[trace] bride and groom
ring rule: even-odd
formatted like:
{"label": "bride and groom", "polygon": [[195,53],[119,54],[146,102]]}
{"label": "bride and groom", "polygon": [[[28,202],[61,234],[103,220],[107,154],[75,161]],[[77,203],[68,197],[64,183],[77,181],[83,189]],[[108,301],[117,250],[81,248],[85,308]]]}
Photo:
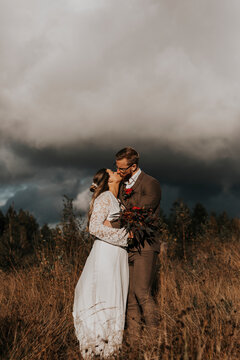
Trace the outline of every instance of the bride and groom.
{"label": "bride and groom", "polygon": [[158,215],[160,209],[161,189],[158,181],[145,173],[139,167],[139,154],[132,148],[128,147],[119,151],[116,155],[116,173],[109,169],[101,169],[95,175],[90,189],[93,193],[88,216],[88,231],[96,237],[75,290],[73,313],[75,332],[79,341],[81,354],[84,360],[99,355],[102,359],[112,355],[121,348],[125,323],[125,311],[126,313],[126,340],[132,345],[140,339],[142,327],[141,317],[143,318],[146,330],[150,332],[158,326],[157,306],[151,294],[152,281],[156,268],[156,261],[160,246],[158,236],[151,245],[146,242],[140,253],[136,248],[128,248],[128,239],[133,234],[127,234],[125,229],[120,227],[120,223],[116,216],[122,209],[136,206],[153,209],[154,214]]}

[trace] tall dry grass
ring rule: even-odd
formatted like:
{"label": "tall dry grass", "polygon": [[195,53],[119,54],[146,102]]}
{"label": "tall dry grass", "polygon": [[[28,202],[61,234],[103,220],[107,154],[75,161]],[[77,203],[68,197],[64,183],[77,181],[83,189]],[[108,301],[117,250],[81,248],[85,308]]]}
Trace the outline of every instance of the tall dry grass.
{"label": "tall dry grass", "polygon": [[[156,284],[159,290],[156,296],[159,306],[160,327],[151,338],[145,333],[136,348],[130,350],[125,344],[119,358],[124,359],[178,359],[188,360],[193,359],[234,360],[240,359],[240,248],[239,242],[232,241],[228,243],[213,245],[209,243],[200,246],[191,262],[187,263],[167,257],[165,252],[161,252],[159,256],[159,276]],[[78,344],[74,334],[72,315],[72,309],[74,289],[81,272],[81,266],[71,265],[57,258],[51,265],[46,259],[37,266],[8,273],[0,272],[0,359],[18,360],[73,359],[80,359]],[[79,257],[79,265],[83,261]]]}

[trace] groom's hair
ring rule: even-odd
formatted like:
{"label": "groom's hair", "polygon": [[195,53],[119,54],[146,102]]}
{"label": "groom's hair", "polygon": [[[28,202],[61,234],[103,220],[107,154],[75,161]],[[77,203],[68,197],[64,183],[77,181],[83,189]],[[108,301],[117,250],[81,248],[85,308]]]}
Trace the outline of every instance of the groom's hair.
{"label": "groom's hair", "polygon": [[117,152],[117,153],[115,156],[116,160],[121,160],[125,158],[127,159],[128,165],[130,165],[136,164],[138,167],[139,161],[139,157],[140,159],[138,152],[134,149],[130,147],[126,147]]}

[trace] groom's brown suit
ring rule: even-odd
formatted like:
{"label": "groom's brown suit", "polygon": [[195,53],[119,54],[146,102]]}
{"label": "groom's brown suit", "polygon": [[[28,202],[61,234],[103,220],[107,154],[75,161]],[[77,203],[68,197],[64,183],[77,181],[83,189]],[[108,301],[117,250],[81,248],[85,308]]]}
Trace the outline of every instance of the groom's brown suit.
{"label": "groom's brown suit", "polygon": [[[139,334],[141,327],[141,310],[148,330],[157,326],[157,307],[151,295],[151,289],[153,278],[156,268],[157,255],[160,249],[160,245],[159,238],[156,236],[154,243],[150,245],[146,242],[140,253],[134,248],[129,250],[129,289],[127,311],[127,328],[129,335],[129,341],[134,340]],[[119,198],[125,207],[129,208],[135,206],[140,207],[151,208],[157,216],[159,215],[161,194],[161,190],[159,182],[154,178],[141,171],[141,172],[135,183],[132,187],[133,191],[131,195],[128,199],[124,200],[124,191],[125,187],[123,181],[120,185],[119,192]],[[119,227],[119,222],[112,222],[112,227]]]}

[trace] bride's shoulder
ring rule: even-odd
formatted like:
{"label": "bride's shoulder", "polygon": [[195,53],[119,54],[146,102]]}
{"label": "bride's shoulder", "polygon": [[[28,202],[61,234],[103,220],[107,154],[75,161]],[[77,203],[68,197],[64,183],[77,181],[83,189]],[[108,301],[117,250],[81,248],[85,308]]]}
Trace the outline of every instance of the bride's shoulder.
{"label": "bride's shoulder", "polygon": [[103,192],[96,198],[95,202],[96,200],[101,201],[105,201],[103,200],[108,201],[111,199],[111,192],[108,190]]}

